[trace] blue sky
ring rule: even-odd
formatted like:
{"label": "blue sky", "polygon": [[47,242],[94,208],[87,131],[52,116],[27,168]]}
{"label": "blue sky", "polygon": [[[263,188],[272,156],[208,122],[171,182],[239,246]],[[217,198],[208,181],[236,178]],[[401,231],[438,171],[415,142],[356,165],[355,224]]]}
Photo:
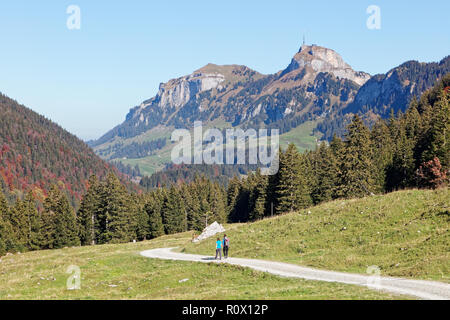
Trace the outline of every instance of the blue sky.
{"label": "blue sky", "polygon": [[[376,74],[383,73],[407,60],[438,61],[450,53],[450,18],[450,0],[410,1],[403,0],[387,1],[382,0],[310,1],[297,0],[257,1],[249,0],[205,1],[201,0],[183,1],[86,1],[82,0],[62,1],[42,1],[17,0],[0,2],[0,91],[51,119],[83,139],[97,138],[122,121],[130,108],[155,95],[161,82],[190,73],[208,63],[246,65],[262,73],[274,73],[286,67],[301,44],[304,33],[308,42],[335,49],[354,69]],[[378,5],[381,9],[381,30],[369,30],[366,26],[367,15],[366,8],[370,5]],[[74,4],[81,8],[81,30],[69,30],[66,26],[68,6]]]}

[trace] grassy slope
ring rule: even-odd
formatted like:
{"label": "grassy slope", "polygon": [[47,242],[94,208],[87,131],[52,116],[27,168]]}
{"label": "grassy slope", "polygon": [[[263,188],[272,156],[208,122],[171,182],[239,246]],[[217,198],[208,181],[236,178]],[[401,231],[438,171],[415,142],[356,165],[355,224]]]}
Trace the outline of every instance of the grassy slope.
{"label": "grassy slope", "polygon": [[[147,157],[136,159],[125,159],[119,158],[110,160],[119,161],[126,165],[129,164],[134,167],[137,163],[140,169],[142,174],[150,176],[155,172],[162,170],[166,163],[170,162],[170,155],[172,147],[170,140],[170,135],[174,128],[168,127],[157,127],[138,136],[128,139],[124,139],[117,137],[112,141],[106,143],[95,147],[94,150],[98,152],[111,146],[117,143],[122,143],[126,146],[134,142],[139,143],[154,141],[161,138],[165,138],[168,140],[166,146],[161,149],[156,151],[156,154]],[[105,157],[108,158],[110,154]]]}
{"label": "grassy slope", "polygon": [[298,149],[301,153],[307,150],[314,150],[320,138],[313,135],[313,130],[317,127],[318,121],[308,121],[295,128],[290,131],[280,135],[280,145],[284,150],[290,143],[294,143]]}
{"label": "grassy slope", "polygon": [[[133,138],[124,140],[119,138],[118,141],[122,141],[125,145],[131,144],[133,142],[141,143],[156,140],[162,138],[166,138],[167,142],[166,146],[159,150],[155,150],[155,154],[146,157],[134,159],[125,159],[119,158],[113,160],[119,161],[126,165],[129,164],[133,167],[138,164],[141,174],[149,176],[156,172],[163,170],[166,165],[167,164],[171,163],[171,152],[174,145],[171,141],[171,134],[174,128],[170,127],[165,127],[161,128],[155,128]],[[229,124],[220,119],[216,119],[203,128],[205,132],[209,128],[216,128],[220,129],[229,127]],[[100,150],[112,144],[111,142],[97,147],[94,150]],[[193,132],[191,129],[191,134],[193,137]]]}
{"label": "grassy slope", "polygon": [[171,153],[172,145],[169,141],[168,144],[162,149],[157,151],[156,154],[142,158],[134,159],[114,159],[121,162],[126,165],[129,164],[133,167],[137,164],[139,167],[141,174],[145,176],[150,176],[154,173],[163,170],[166,165],[171,162]]}
{"label": "grassy slope", "polygon": [[[391,299],[400,297],[350,285],[283,278],[235,266],[149,259],[138,255],[141,250],[161,247],[182,246],[189,242],[192,236],[190,233],[168,236],[149,241],[133,244],[108,245],[33,252],[12,255],[0,258],[0,299]],[[66,290],[66,282],[69,275],[65,272],[70,265],[78,265],[81,269],[81,290]],[[190,280],[181,283],[178,281],[186,278]]]}
{"label": "grassy slope", "polygon": [[[124,140],[124,144],[127,145],[133,141],[141,143],[145,141],[149,141],[164,137],[168,139],[167,145],[153,155],[137,159],[115,159],[126,165],[129,164],[134,167],[137,163],[142,174],[149,176],[156,172],[160,171],[164,168],[166,164],[171,162],[171,151],[174,145],[170,141],[170,129],[166,130],[159,130],[157,135],[155,135],[149,131],[135,138]],[[294,143],[300,152],[304,152],[306,150],[312,150],[317,146],[318,137],[313,135],[313,130],[317,125],[319,121],[308,121],[286,133],[280,135],[280,145],[283,149],[287,148],[289,143]],[[221,129],[226,128],[230,125],[223,121],[217,120],[204,127],[204,132],[209,128],[217,128]],[[106,147],[109,144],[106,144],[95,148],[98,150]],[[193,136],[192,130],[191,135]]]}
{"label": "grassy slope", "polygon": [[[365,273],[368,266],[376,265],[381,269],[382,275],[386,275],[436,280],[450,282],[450,190],[422,191],[417,190],[403,191],[381,196],[375,196],[357,200],[336,201],[328,203],[303,211],[272,218],[246,225],[229,225],[227,233],[231,239],[230,255],[235,256],[280,261],[326,269],[361,273]],[[196,245],[190,244],[185,247],[185,251],[196,253],[212,253],[214,238]]]}

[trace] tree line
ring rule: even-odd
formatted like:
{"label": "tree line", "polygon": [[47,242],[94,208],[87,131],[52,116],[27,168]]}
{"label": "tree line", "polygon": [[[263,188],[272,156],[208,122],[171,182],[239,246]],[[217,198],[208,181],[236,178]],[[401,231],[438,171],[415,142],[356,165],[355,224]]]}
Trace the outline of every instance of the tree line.
{"label": "tree line", "polygon": [[450,74],[432,89],[423,94],[419,101],[413,100],[405,113],[399,112],[396,117],[392,112],[389,120],[379,119],[370,130],[359,116],[355,115],[347,128],[345,136],[341,139],[335,135],[330,143],[323,142],[315,150],[300,154],[292,143],[285,152],[279,151],[279,172],[273,176],[264,176],[258,171],[249,175],[247,179],[242,180],[235,178],[231,180],[227,192],[227,205],[229,209],[229,222],[253,221],[271,215],[294,211],[334,199],[360,197],[408,188],[437,188],[448,185],[450,164],[450,113],[448,100],[450,92]]}
{"label": "tree line", "polygon": [[34,195],[43,201],[52,183],[64,183],[72,206],[76,205],[86,191],[85,182],[94,173],[101,177],[105,177],[110,170],[115,170],[112,166],[102,160],[82,141],[75,136],[69,133],[53,122],[0,93],[0,188],[5,193],[7,198],[23,198],[28,191],[32,190]]}
{"label": "tree line", "polygon": [[263,176],[258,169],[243,179],[236,177],[231,179],[227,189],[207,178],[197,176],[190,182],[175,183],[168,187],[153,189],[146,193],[130,192],[113,172],[101,179],[94,175],[89,178],[87,191],[82,198],[80,207],[76,213],[71,204],[64,184],[53,184],[41,206],[32,191],[11,204],[0,191],[0,256],[7,252],[60,248],[71,246],[126,242],[148,239],[189,230],[201,230],[210,222],[237,222],[254,221],[269,216],[299,210],[317,204],[335,199],[361,197],[407,188],[438,188],[448,185],[450,164],[450,112],[448,103],[450,80],[448,75],[431,90],[425,93],[419,101],[413,100],[406,112],[391,116],[389,120],[379,120],[370,130],[358,115],[354,116],[343,139],[336,137],[329,143],[323,142],[315,150],[300,154],[292,143],[285,151],[279,151],[278,163],[279,169],[275,175]]}
{"label": "tree line", "polygon": [[154,173],[150,176],[144,176],[140,181],[139,185],[143,188],[148,191],[158,187],[169,186],[173,184],[188,183],[194,181],[196,177],[203,176],[226,187],[228,185],[230,178],[235,176],[246,175],[249,171],[253,171],[257,169],[258,165],[242,164],[215,164],[211,165],[205,164],[171,164],[166,166],[164,170]]}
{"label": "tree line", "polygon": [[206,224],[216,221],[223,223],[227,217],[225,197],[226,193],[224,188],[206,178],[197,177],[190,184],[173,185],[169,188],[159,188],[146,193],[129,192],[114,173],[110,173],[102,182],[94,175],[90,177],[88,190],[83,198],[79,209],[76,213],[69,201],[66,193],[61,186],[52,185],[41,209],[31,191],[22,200],[18,200],[11,206],[0,191],[0,256],[8,252],[20,252],[43,249],[53,249],[71,246],[126,242],[150,239],[166,234],[170,234],[192,230],[202,230]]}

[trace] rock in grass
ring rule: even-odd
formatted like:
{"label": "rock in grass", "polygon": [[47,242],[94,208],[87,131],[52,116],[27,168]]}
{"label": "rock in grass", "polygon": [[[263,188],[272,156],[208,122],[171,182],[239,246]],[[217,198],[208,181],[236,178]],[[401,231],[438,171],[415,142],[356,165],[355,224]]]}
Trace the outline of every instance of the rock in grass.
{"label": "rock in grass", "polygon": [[223,226],[217,222],[214,222],[203,230],[202,234],[193,240],[194,244],[196,242],[198,242],[213,236],[217,234],[218,233],[225,232],[225,230]]}

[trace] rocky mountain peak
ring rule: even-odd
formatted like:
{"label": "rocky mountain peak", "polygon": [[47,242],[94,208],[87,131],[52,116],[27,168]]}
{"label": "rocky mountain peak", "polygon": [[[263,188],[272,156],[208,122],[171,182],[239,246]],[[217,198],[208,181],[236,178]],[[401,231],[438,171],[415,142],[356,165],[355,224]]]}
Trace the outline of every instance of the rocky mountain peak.
{"label": "rocky mountain peak", "polygon": [[298,53],[293,58],[290,65],[288,67],[283,73],[283,75],[296,70],[305,68],[317,73],[323,72],[330,73],[337,77],[347,79],[353,81],[361,86],[370,79],[370,75],[366,73],[354,71],[342,58],[338,53],[331,49],[315,45],[302,45]]}
{"label": "rocky mountain peak", "polygon": [[220,84],[225,81],[225,76],[219,72],[209,73],[199,70],[192,74],[168,81],[167,83],[161,83],[156,98],[159,102],[160,108],[173,107],[177,108],[184,105],[194,96],[199,93],[215,88],[220,88]]}
{"label": "rocky mountain peak", "polygon": [[[213,89],[222,90],[227,83],[234,83],[260,77],[260,74],[245,66],[235,65],[217,65],[210,63],[205,66],[193,72],[192,74],[168,81],[167,83],[161,83],[156,98],[159,102],[159,106],[163,109],[170,107],[178,108],[184,105],[195,96],[200,93]],[[153,101],[149,101],[151,104]]]}

